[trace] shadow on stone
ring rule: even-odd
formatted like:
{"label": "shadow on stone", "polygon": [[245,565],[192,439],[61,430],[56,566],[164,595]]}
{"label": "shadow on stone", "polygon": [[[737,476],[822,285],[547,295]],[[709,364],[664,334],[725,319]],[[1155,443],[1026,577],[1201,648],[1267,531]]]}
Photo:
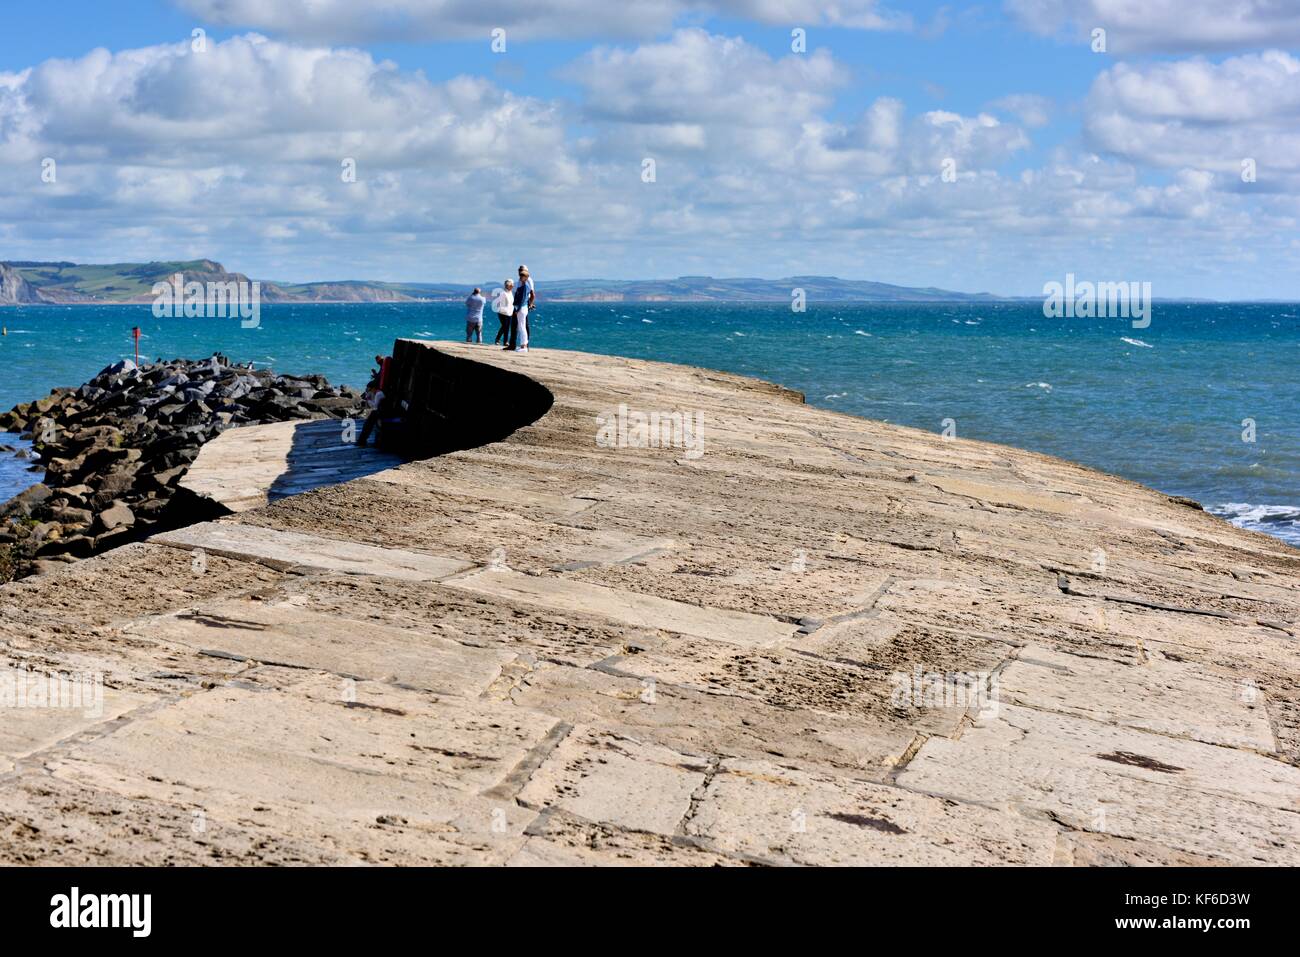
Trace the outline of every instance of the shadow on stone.
{"label": "shadow on stone", "polygon": [[289,449],[285,456],[285,469],[272,483],[266,497],[269,502],[325,486],[338,484],[396,467],[406,460],[405,456],[371,447],[361,448],[355,443],[362,427],[362,422],[355,422],[349,431],[342,420],[327,419],[301,423],[293,430]]}

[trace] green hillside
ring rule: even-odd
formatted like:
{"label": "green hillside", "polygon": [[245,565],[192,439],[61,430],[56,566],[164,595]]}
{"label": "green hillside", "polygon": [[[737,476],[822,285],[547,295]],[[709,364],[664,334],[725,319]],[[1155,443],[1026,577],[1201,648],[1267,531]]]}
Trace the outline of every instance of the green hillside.
{"label": "green hillside", "polygon": [[221,265],[210,260],[203,260],[87,265],[64,263],[10,263],[12,267],[40,292],[46,300],[57,302],[93,301],[104,302],[130,302],[150,299],[154,283],[168,281],[178,272],[198,281],[244,278],[236,274],[228,274]]}

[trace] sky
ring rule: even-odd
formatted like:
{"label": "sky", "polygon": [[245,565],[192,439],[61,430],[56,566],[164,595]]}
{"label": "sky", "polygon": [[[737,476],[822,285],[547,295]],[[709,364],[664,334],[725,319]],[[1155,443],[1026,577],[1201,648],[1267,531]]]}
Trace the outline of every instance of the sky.
{"label": "sky", "polygon": [[256,278],[275,280],[481,281],[525,261],[538,278],[641,278],[820,275],[1031,297],[1072,272],[1079,280],[1151,282],[1155,297],[1300,299],[1300,0],[993,0],[980,4],[880,0],[121,0],[8,4],[0,40],[0,260],[104,262],[210,258]]}

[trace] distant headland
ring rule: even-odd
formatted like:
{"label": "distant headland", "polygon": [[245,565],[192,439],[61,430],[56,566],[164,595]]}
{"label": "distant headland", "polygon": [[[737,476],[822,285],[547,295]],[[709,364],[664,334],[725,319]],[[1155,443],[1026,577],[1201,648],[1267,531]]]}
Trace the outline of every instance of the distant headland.
{"label": "distant headland", "polygon": [[[789,302],[799,289],[807,300],[854,302],[984,302],[1006,298],[987,293],[966,293],[930,287],[909,287],[879,282],[820,276],[796,276],[778,279],[685,276],[674,279],[628,280],[584,279],[544,281],[547,301],[673,302]],[[151,302],[154,283],[171,281],[175,273],[183,273],[188,282],[249,282],[245,274],[227,271],[221,263],[206,259],[199,260],[85,265],[68,262],[0,262],[0,305],[49,304],[122,304]],[[259,280],[263,302],[382,302],[461,301],[473,285],[492,287],[494,280],[470,282],[390,282],[351,280],[293,283]]]}

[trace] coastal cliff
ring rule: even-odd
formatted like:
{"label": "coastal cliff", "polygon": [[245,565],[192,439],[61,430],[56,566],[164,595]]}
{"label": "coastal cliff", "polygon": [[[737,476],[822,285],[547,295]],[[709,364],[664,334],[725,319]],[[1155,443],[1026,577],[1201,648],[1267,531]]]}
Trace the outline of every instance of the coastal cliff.
{"label": "coastal cliff", "polygon": [[3,263],[0,263],[0,305],[34,304],[46,301],[40,297],[35,289],[21,274]]}
{"label": "coastal cliff", "polygon": [[[395,392],[420,406],[418,437],[435,456],[176,531],[0,588],[4,668],[102,675],[100,709],[15,710],[0,743],[0,861],[60,863],[1283,864],[1300,864],[1300,554],[1145,487],[1039,454],[905,429],[810,407],[787,389],[728,373],[547,349],[519,355],[476,345],[400,342]],[[482,399],[516,375],[525,400],[508,423]]]}

